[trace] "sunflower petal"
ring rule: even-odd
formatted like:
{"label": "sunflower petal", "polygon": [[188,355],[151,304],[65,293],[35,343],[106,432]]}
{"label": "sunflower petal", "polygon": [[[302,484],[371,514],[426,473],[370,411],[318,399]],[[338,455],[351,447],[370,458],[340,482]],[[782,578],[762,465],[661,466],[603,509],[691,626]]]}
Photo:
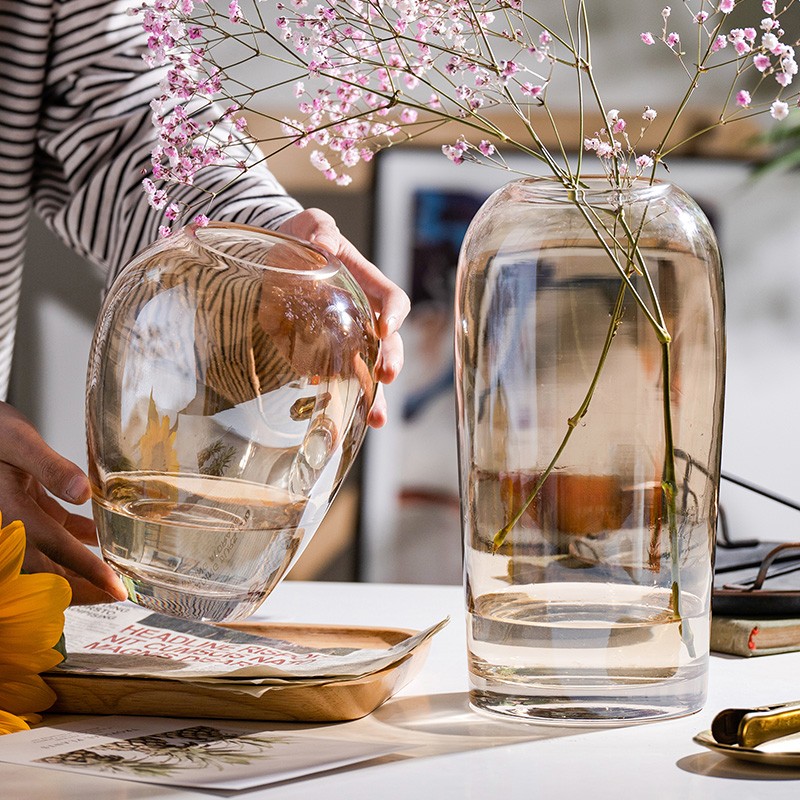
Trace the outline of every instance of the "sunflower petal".
{"label": "sunflower petal", "polygon": [[20,714],[45,710],[55,702],[56,696],[52,689],[37,675],[24,672],[13,672],[9,674],[4,669],[4,673],[0,678],[0,709],[16,714]]}
{"label": "sunflower petal", "polygon": [[64,611],[71,595],[67,580],[54,575],[39,574],[19,576],[5,585],[0,596],[0,640],[3,646],[0,652],[33,652],[54,647],[62,635],[64,623]]}
{"label": "sunflower petal", "polygon": [[53,649],[46,649],[30,652],[19,653],[3,649],[5,645],[0,634],[0,683],[2,683],[2,675],[8,670],[29,673],[40,673],[49,671],[62,662],[64,658],[59,652]]}
{"label": "sunflower petal", "polygon": [[18,732],[25,730],[29,730],[29,725],[21,718],[13,714],[0,710],[0,735]]}
{"label": "sunflower petal", "polygon": [[22,565],[25,549],[25,530],[22,521],[15,521],[0,530],[0,593],[5,589],[5,584],[19,575]]}

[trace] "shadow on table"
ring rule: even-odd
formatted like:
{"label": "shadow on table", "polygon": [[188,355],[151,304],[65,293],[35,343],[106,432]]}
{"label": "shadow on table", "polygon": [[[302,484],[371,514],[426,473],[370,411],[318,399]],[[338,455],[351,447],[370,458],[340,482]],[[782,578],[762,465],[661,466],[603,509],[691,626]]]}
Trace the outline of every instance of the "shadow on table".
{"label": "shadow on table", "polygon": [[503,745],[569,736],[596,731],[597,727],[568,725],[546,725],[522,722],[496,720],[473,711],[470,707],[467,693],[449,693],[395,698],[377,709],[369,719],[371,725],[380,727],[374,735],[400,742],[404,739],[414,746],[414,751],[409,750],[407,754],[416,757],[473,750]]}
{"label": "shadow on table", "polygon": [[714,753],[707,752],[694,754],[680,759],[676,765],[683,771],[702,776],[728,779],[758,781],[777,781],[800,780],[800,771],[794,768],[742,762]]}
{"label": "shadow on table", "polygon": [[[388,701],[372,713],[358,720],[330,725],[310,726],[317,735],[325,732],[339,741],[380,741],[394,747],[394,752],[384,756],[271,785],[275,787],[307,782],[310,796],[314,794],[315,780],[336,774],[355,772],[403,761],[569,736],[604,730],[611,726],[597,727],[565,725],[544,725],[532,723],[496,720],[473,711],[469,706],[467,692],[457,693],[397,697]],[[245,792],[234,793],[216,790],[202,790],[210,797],[246,796]],[[293,724],[267,723],[267,730],[297,730],[298,726]]]}

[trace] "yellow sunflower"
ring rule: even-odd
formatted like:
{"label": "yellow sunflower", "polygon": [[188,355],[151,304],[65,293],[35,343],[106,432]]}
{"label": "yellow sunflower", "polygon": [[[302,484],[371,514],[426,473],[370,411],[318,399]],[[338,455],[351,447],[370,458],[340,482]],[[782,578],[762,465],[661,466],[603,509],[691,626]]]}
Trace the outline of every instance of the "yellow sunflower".
{"label": "yellow sunflower", "polygon": [[28,722],[37,720],[35,712],[48,708],[55,701],[55,695],[38,674],[50,669],[62,660],[62,655],[54,649],[62,635],[64,623],[64,611],[71,600],[71,590],[65,578],[52,574],[20,574],[25,548],[25,530],[22,522],[16,521],[0,529],[0,734],[28,729]]}

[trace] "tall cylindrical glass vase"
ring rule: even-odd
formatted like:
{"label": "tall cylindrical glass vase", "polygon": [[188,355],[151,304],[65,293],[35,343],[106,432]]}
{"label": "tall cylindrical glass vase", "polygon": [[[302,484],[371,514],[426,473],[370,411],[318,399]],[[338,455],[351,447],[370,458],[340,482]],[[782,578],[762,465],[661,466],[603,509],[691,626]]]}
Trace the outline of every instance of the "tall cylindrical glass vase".
{"label": "tall cylindrical glass vase", "polygon": [[572,190],[551,179],[515,180],[492,196],[473,220],[461,251],[456,294],[456,373],[471,702],[476,709],[534,721],[606,723],[673,717],[699,710],[706,697],[713,546],[717,512],[725,362],[724,305],[720,258],[712,228],[697,204],[681,190],[668,184],[635,181],[618,190],[597,177]]}

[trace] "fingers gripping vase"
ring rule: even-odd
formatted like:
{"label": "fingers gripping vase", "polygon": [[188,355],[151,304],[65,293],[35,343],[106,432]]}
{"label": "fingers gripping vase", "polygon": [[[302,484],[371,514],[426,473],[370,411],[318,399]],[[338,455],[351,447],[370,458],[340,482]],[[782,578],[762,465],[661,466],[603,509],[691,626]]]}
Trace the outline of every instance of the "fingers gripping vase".
{"label": "fingers gripping vase", "polygon": [[670,717],[698,710],[706,698],[710,597],[720,455],[725,351],[721,268],[713,231],[700,208],[673,185],[635,183],[628,189],[612,191],[605,180],[591,179],[577,192],[545,178],[516,181],[492,195],[473,220],[461,250],[456,295],[456,370],[471,702],[478,709],[526,719],[608,723]]}
{"label": "fingers gripping vase", "polygon": [[133,602],[175,616],[221,621],[245,617],[259,605],[288,570],[319,525],[357,453],[365,433],[367,415],[375,394],[374,369],[379,349],[372,312],[363,293],[342,264],[327,252],[286,236],[242,226],[214,224],[204,228],[190,226],[144,251],[118,276],[103,305],[92,345],[87,384],[87,436],[94,511],[103,557],[120,573]]}

